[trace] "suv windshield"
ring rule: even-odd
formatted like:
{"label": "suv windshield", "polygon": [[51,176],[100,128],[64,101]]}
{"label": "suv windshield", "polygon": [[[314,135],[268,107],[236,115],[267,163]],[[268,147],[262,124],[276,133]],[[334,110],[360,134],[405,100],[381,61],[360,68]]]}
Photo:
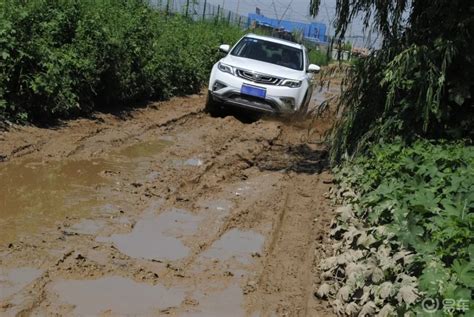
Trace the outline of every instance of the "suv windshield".
{"label": "suv windshield", "polygon": [[231,55],[257,60],[278,65],[296,70],[303,70],[304,66],[302,50],[285,45],[268,41],[246,37],[241,40],[232,51]]}

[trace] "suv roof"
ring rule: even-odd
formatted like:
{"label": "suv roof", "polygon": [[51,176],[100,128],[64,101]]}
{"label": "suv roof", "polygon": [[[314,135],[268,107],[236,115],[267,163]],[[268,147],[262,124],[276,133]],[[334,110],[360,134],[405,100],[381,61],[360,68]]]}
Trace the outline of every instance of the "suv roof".
{"label": "suv roof", "polygon": [[268,36],[257,35],[252,33],[245,35],[245,37],[254,38],[277,43],[286,45],[292,47],[300,49],[303,49],[304,47],[303,45],[286,40]]}

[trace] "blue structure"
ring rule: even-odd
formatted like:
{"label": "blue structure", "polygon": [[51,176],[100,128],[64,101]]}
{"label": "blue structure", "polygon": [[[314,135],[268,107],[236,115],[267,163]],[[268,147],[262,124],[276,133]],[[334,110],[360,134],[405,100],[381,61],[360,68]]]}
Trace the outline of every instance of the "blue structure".
{"label": "blue structure", "polygon": [[276,28],[283,28],[287,31],[292,32],[297,31],[302,33],[305,39],[315,42],[323,43],[327,43],[326,30],[327,26],[323,23],[306,23],[283,20],[280,21],[276,19],[266,17],[261,15],[250,13],[248,16],[249,21],[249,25],[256,21],[258,23],[262,25],[269,26]]}

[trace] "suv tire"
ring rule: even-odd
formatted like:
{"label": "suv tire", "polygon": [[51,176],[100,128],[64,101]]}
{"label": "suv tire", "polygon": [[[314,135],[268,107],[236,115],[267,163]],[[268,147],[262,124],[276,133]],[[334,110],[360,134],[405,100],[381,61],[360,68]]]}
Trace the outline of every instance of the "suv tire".
{"label": "suv tire", "polygon": [[212,95],[210,91],[208,91],[205,107],[204,111],[214,117],[216,117],[220,115],[222,111],[221,110],[220,105],[214,100]]}

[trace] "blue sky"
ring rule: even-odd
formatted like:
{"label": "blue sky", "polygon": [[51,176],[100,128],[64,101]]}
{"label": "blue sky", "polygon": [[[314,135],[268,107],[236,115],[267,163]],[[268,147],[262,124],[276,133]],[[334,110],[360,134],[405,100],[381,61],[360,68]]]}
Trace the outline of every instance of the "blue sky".
{"label": "blue sky", "polygon": [[[321,6],[319,15],[313,19],[309,14],[309,8],[310,0],[207,0],[208,4],[224,6],[225,9],[233,11],[247,17],[248,13],[255,13],[256,6],[260,8],[262,14],[268,17],[295,21],[304,22],[310,22],[315,21],[325,23],[328,27],[328,35],[334,35],[333,21],[335,16],[336,0],[321,0]],[[361,39],[364,34],[362,24],[360,19],[355,19],[355,21],[350,25],[346,34],[347,39],[357,46],[364,46],[366,43]],[[151,0],[152,2],[165,3],[168,1],[175,4],[173,5],[178,8],[185,5],[188,0]],[[201,6],[206,0],[196,0]],[[372,41],[377,37],[372,34]]]}
{"label": "blue sky", "polygon": [[[309,16],[309,6],[310,0],[239,0],[207,0],[208,3],[224,5],[225,8],[229,10],[235,11],[239,10],[239,13],[246,16],[249,13],[255,13],[255,8],[259,7],[263,15],[274,18],[281,18],[289,20],[306,22],[311,21],[316,21],[325,23],[329,27],[329,31],[332,35],[334,31],[332,24],[335,14],[336,0],[322,0],[321,3],[320,14],[314,19]],[[352,35],[363,35],[361,20],[356,20],[349,29],[349,33]]]}
{"label": "blue sky", "polygon": [[[260,8],[263,15],[274,18],[282,18],[297,21],[314,21],[309,15],[309,4],[310,0],[274,0],[276,1],[268,0],[239,0],[226,0],[208,0],[208,3],[219,4],[224,4],[225,8],[234,11],[238,9],[240,14],[245,15],[249,13],[254,13],[256,6]],[[328,24],[334,17],[336,0],[323,0],[321,11],[316,20]],[[275,6],[272,5],[274,1]]]}

